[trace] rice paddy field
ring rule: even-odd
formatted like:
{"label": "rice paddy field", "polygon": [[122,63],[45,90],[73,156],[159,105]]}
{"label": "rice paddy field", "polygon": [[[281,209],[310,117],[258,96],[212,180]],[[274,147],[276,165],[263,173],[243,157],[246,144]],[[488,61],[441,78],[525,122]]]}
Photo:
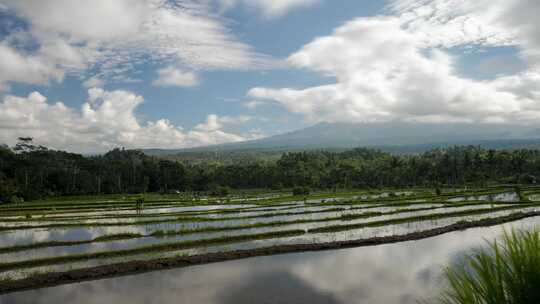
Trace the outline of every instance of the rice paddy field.
{"label": "rice paddy field", "polygon": [[[333,249],[364,240],[366,245],[400,241],[399,237],[418,239],[446,231],[498,223],[510,222],[540,215],[540,187],[525,187],[517,191],[512,187],[501,187],[481,189],[446,189],[439,196],[429,189],[419,189],[318,193],[305,197],[294,197],[287,193],[254,193],[217,198],[182,195],[147,195],[144,204],[136,204],[136,196],[80,197],[0,206],[0,289],[2,293],[54,285],[58,282],[43,280],[47,275],[63,273],[80,274],[71,278],[62,278],[66,282],[89,279],[83,274],[100,269],[118,269],[117,274],[127,272],[117,265],[135,262],[142,264],[158,261],[184,260],[194,264],[203,264],[214,261],[203,257],[221,255],[229,259],[308,250]],[[91,279],[101,278],[99,274],[92,274]],[[115,271],[110,271],[102,276],[110,276]]]}

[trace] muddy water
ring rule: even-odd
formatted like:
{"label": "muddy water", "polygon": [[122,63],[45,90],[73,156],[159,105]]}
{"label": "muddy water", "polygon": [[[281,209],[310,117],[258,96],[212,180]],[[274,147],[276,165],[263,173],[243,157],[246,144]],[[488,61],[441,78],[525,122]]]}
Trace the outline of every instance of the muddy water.
{"label": "muddy water", "polygon": [[103,280],[24,292],[0,296],[0,303],[122,303],[200,303],[204,304],[227,303],[243,304],[254,303],[347,303],[401,304],[416,303],[420,299],[428,299],[437,293],[442,284],[441,268],[462,258],[469,250],[483,245],[485,239],[493,239],[501,235],[503,228],[529,228],[540,224],[540,217],[495,227],[472,229],[418,241],[369,247],[313,253],[291,254],[242,260]]}
{"label": "muddy water", "polygon": [[[488,208],[492,205],[482,205],[464,206],[452,208],[441,208],[433,210],[417,211],[412,210],[429,207],[434,207],[438,205],[429,205],[415,205],[403,207],[381,207],[377,208],[308,214],[302,214],[261,218],[255,218],[240,220],[233,220],[218,222],[193,222],[161,223],[140,225],[118,226],[84,227],[75,227],[48,229],[44,228],[13,230],[0,233],[0,247],[6,247],[48,241],[74,241],[89,240],[107,235],[129,233],[148,235],[158,230],[169,231],[174,231],[186,229],[221,228],[235,226],[266,223],[280,221],[290,221],[290,225],[281,225],[289,229],[310,229],[322,226],[340,224],[353,224],[369,221],[418,216],[434,213],[455,212],[483,208]],[[370,217],[353,220],[339,220],[340,215],[352,214],[362,214],[366,212],[388,212],[402,210],[402,213]],[[307,224],[294,224],[293,221],[300,220],[318,220],[329,217],[336,218],[336,220]],[[277,229],[272,227],[257,230],[262,233]],[[231,235],[231,231],[222,231],[219,236]],[[198,236],[189,234],[188,239],[194,239]],[[0,254],[0,260],[7,259]],[[503,207],[502,204],[496,207]],[[22,259],[23,257],[17,254]]]}
{"label": "muddy water", "polygon": [[474,196],[461,196],[448,199],[449,202],[453,202],[474,201],[479,201],[502,202],[519,202],[520,199],[518,194],[515,192],[506,192],[504,193],[490,194]]}

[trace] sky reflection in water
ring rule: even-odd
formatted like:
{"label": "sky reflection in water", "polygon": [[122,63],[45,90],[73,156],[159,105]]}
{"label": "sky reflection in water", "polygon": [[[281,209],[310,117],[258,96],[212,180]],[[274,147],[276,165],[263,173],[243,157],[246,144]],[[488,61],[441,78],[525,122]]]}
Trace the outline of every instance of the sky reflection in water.
{"label": "sky reflection in water", "polygon": [[333,251],[264,257],[186,268],[63,286],[0,296],[0,304],[25,303],[115,303],[119,304],[158,303],[246,304],[257,303],[337,303],[412,304],[435,295],[442,284],[441,270],[445,265],[462,257],[464,252],[484,244],[484,239],[492,239],[501,235],[503,228],[525,228],[540,224],[540,217],[496,227],[473,229],[414,242]]}

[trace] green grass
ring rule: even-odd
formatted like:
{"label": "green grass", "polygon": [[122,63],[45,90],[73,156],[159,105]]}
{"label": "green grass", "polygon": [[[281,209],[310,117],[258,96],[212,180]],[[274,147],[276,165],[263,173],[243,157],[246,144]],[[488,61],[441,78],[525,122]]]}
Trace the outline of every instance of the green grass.
{"label": "green grass", "polygon": [[74,262],[86,261],[93,259],[102,259],[160,252],[173,251],[192,248],[202,246],[227,244],[239,242],[258,240],[262,240],[292,236],[302,235],[306,232],[302,230],[289,230],[285,231],[279,231],[256,234],[248,234],[233,236],[229,236],[205,239],[191,240],[187,241],[158,244],[138,247],[127,249],[89,253],[34,259],[14,262],[0,263],[0,272],[3,272],[16,269],[18,270],[28,268],[69,263]]}
{"label": "green grass", "polygon": [[[0,210],[21,209],[46,209],[54,207],[58,209],[73,206],[84,206],[88,207],[95,206],[116,206],[130,204],[134,204],[136,200],[141,195],[137,194],[131,194],[129,195],[113,195],[79,196],[55,198],[26,202],[18,205],[10,204],[0,206]],[[234,195],[227,197],[209,197],[203,196],[195,199],[188,195],[181,195],[155,194],[146,193],[146,203],[182,203],[186,205],[211,205],[220,204],[226,201],[231,204],[244,204],[246,203],[264,205],[272,203],[295,200],[303,200],[304,197],[294,196],[287,192],[272,193],[266,192],[258,194],[278,194],[278,197],[271,197],[258,200],[250,200],[258,197],[257,195],[249,194],[244,196]],[[310,199],[340,197],[348,197],[365,193],[363,189],[353,191],[343,191],[334,193],[325,191],[318,192],[306,197]]]}
{"label": "green grass", "polygon": [[[253,224],[236,226],[214,227],[205,227],[194,231],[188,230],[183,233],[213,232],[216,231],[235,230],[251,228],[267,227],[306,223],[323,222],[338,220],[351,220],[370,217],[396,214],[406,212],[433,210],[444,208],[462,207],[468,205],[466,202],[443,206],[412,209],[402,209],[386,212],[368,212],[356,214],[351,214],[334,217],[328,217],[320,219],[316,219],[285,221],[279,221]],[[29,229],[62,229],[78,227],[112,227],[135,226],[139,226],[159,224],[178,224],[182,223],[213,222],[227,220],[227,219],[200,218],[194,217],[180,217],[175,219],[155,219],[143,221],[125,222],[116,222],[104,223],[96,222],[84,223],[80,222],[68,223],[58,223],[38,225],[22,225],[15,227],[11,226],[5,227],[0,227],[0,231],[7,231]],[[262,214],[260,217],[287,216],[301,215],[311,213],[308,212],[304,213],[286,213],[279,215],[268,216],[267,214]],[[259,218],[259,216],[248,217],[237,217],[236,220],[246,220]],[[336,212],[344,210],[326,210],[323,212],[315,212],[313,213]],[[372,207],[365,207],[361,208],[353,208],[350,210],[358,210],[369,209]],[[512,208],[524,207],[524,205],[516,205]],[[478,203],[473,203],[469,205],[476,205]],[[494,208],[493,210],[500,210]]]}
{"label": "green grass", "polygon": [[480,250],[467,257],[464,262],[447,268],[445,272],[448,286],[437,302],[443,304],[529,304],[540,303],[540,233],[538,229],[531,231],[514,231],[504,234],[503,240],[490,243],[487,249]]}
{"label": "green grass", "polygon": [[4,277],[0,278],[0,285],[6,285],[11,283],[15,281],[15,279],[14,279],[10,276],[2,276]]}
{"label": "green grass", "polygon": [[[55,241],[41,242],[25,245],[19,245],[8,247],[0,247],[0,253],[9,253],[48,247],[71,246],[102,242],[133,239],[137,238],[152,237],[158,238],[200,233],[219,232],[269,227],[273,227],[311,223],[321,223],[338,220],[347,221],[361,219],[367,219],[373,217],[419,211],[435,210],[450,207],[444,206],[442,207],[432,207],[417,209],[403,209],[385,212],[368,212],[316,219],[302,219],[290,221],[279,221],[255,223],[231,226],[212,226],[188,229],[170,230],[157,230],[148,235],[134,234],[130,233],[107,235],[90,240],[74,241]],[[444,215],[448,214],[448,217],[455,217],[457,213],[442,213],[419,217],[419,216],[379,221],[375,221],[351,225],[344,225],[323,227],[310,230],[310,232],[322,232],[325,230],[334,230],[339,226],[339,231],[344,227],[348,229],[355,229],[365,227],[371,227],[419,221],[445,217]],[[509,207],[501,207],[503,208],[485,209],[479,209],[459,211],[458,216],[465,214],[474,214],[481,211],[482,213],[505,210]],[[463,203],[450,206],[456,208],[475,204]],[[512,209],[516,207],[511,205]]]}
{"label": "green grass", "polygon": [[310,233],[319,233],[336,232],[369,227],[377,227],[395,224],[402,224],[406,223],[440,219],[473,215],[489,214],[494,212],[518,209],[534,206],[534,204],[529,204],[527,205],[519,205],[503,207],[466,210],[454,212],[436,213],[425,215],[402,218],[354,224],[338,225],[333,225],[309,230]]}
{"label": "green grass", "polygon": [[[183,211],[164,212],[157,209],[155,214],[130,214],[118,211],[135,210],[134,196],[85,197],[61,199],[54,201],[31,202],[27,204],[7,206],[0,209],[0,221],[11,222],[19,222],[13,227],[0,227],[0,230],[8,230],[12,231],[39,228],[50,228],[69,229],[78,227],[125,226],[138,226],[160,224],[181,224],[178,231],[169,226],[155,228],[164,229],[148,235],[130,234],[108,235],[88,240],[60,241],[47,241],[24,245],[14,245],[10,247],[0,247],[0,253],[13,253],[40,248],[77,245],[147,237],[170,237],[181,234],[243,230],[238,232],[202,239],[169,243],[174,240],[166,240],[162,243],[139,247],[143,244],[132,245],[122,250],[103,252],[88,252],[75,255],[57,256],[10,263],[0,263],[0,272],[6,269],[17,270],[41,265],[58,264],[113,257],[130,259],[135,255],[150,252],[170,251],[174,250],[215,244],[226,245],[248,240],[285,237],[290,233],[304,234],[305,230],[274,231],[281,229],[298,229],[294,224],[322,223],[308,226],[308,233],[335,232],[372,227],[451,218],[458,222],[460,216],[491,214],[492,212],[525,208],[539,205],[522,202],[513,203],[477,201],[445,202],[447,198],[511,192],[513,188],[503,187],[491,188],[447,191],[439,196],[432,195],[433,189],[389,189],[370,191],[317,192],[307,197],[309,199],[326,199],[326,203],[309,203],[304,205],[295,201],[303,201],[304,197],[295,197],[285,193],[276,198],[267,198],[257,201],[238,201],[234,202],[213,198],[206,200],[193,200],[185,196],[172,196],[149,195],[144,205],[144,210],[163,208],[168,211],[175,207],[210,206],[229,205],[231,209],[218,208],[213,210]],[[392,193],[396,191],[411,191],[414,195],[406,196],[393,196],[363,200],[352,197],[358,195],[375,195],[387,192]],[[414,213],[388,219],[375,217],[380,216],[427,210],[435,210],[422,215]],[[470,210],[451,209],[437,212],[436,209],[478,205]],[[269,227],[264,234],[255,234],[257,230],[251,231],[246,229]],[[524,188],[523,193],[536,193],[540,188]],[[371,209],[381,207],[403,207],[399,209],[383,210]],[[329,209],[324,210],[314,209],[301,209],[305,207],[324,207]],[[50,214],[60,214],[59,218],[46,218]],[[235,223],[226,221],[250,220],[254,221]],[[20,218],[1,218],[8,215],[16,215]],[[423,202],[409,202],[417,199],[427,199]],[[119,220],[133,217],[133,222]],[[313,218],[309,214],[322,214]],[[272,209],[279,204],[280,209]],[[110,219],[108,223],[100,219]],[[183,223],[196,223],[188,226]],[[203,225],[198,222],[209,222]]]}
{"label": "green grass", "polygon": [[143,235],[134,233],[124,233],[120,234],[106,235],[89,240],[73,241],[56,241],[38,242],[30,244],[22,245],[18,245],[7,247],[0,247],[0,254],[10,253],[42,248],[53,247],[67,246],[71,246],[87,244],[103,242],[123,240],[127,240],[131,239],[144,237]]}
{"label": "green grass", "polygon": [[[134,210],[136,206],[135,202],[136,196],[130,196],[124,200],[117,200],[113,201],[103,200],[100,196],[86,201],[73,200],[75,201],[42,201],[26,203],[21,205],[13,205],[11,204],[0,206],[0,213],[7,215],[18,215],[21,213],[25,214],[32,211],[34,215],[55,214],[78,211],[90,212],[99,211],[110,209]],[[153,208],[166,207],[181,207],[200,206],[225,205],[229,204],[238,205],[258,205],[250,208],[255,208],[284,202],[295,201],[300,201],[305,198],[287,195],[275,198],[271,198],[259,200],[241,200],[233,202],[224,202],[218,199],[211,198],[206,201],[178,199],[174,200],[170,199],[159,199],[155,197],[147,199],[144,210]],[[321,199],[344,198],[355,196],[364,192],[345,192],[331,193],[321,192],[306,197],[309,199]]]}
{"label": "green grass", "polygon": [[[78,197],[55,200],[50,200],[31,202],[20,205],[10,205],[0,206],[0,214],[9,215],[31,214],[32,216],[36,215],[57,214],[67,212],[75,212],[79,211],[90,212],[102,211],[110,209],[117,210],[135,210],[135,199],[139,196],[133,195],[129,195],[123,196],[117,195],[115,196]],[[511,191],[513,189],[501,188],[487,189],[474,189],[466,191],[445,193],[441,196],[435,196],[427,192],[423,189],[404,189],[413,192],[413,195],[407,196],[396,196],[392,197],[349,200],[346,204],[356,203],[361,204],[380,202],[396,202],[415,199],[427,199],[433,201],[458,196],[473,195],[494,194]],[[220,199],[210,198],[206,201],[188,199],[184,196],[173,196],[149,194],[144,207],[144,210],[163,207],[198,206],[219,205],[224,204]],[[400,190],[396,189],[388,189],[379,191],[369,192],[360,190],[354,191],[344,191],[335,193],[327,192],[320,192],[307,196],[307,199],[330,199],[337,198],[344,199],[364,194],[374,195],[384,193],[392,193]],[[303,200],[304,197],[297,197],[288,195],[284,195],[276,198],[271,198],[255,201],[246,201],[230,202],[227,204],[236,204],[240,205],[248,203],[263,206],[284,202],[298,200]],[[330,201],[325,204],[339,204],[339,202],[334,202]]]}
{"label": "green grass", "polygon": [[[182,211],[154,213],[124,214],[105,214],[97,216],[95,215],[84,215],[84,213],[90,212],[95,213],[100,211],[104,212],[135,211],[133,205],[129,208],[123,208],[86,210],[81,213],[75,210],[69,211],[59,211],[35,214],[35,217],[31,219],[19,218],[5,218],[0,217],[0,221],[9,222],[52,221],[68,221],[97,219],[124,218],[155,217],[188,215],[192,216],[199,215],[222,214],[249,212],[257,212],[276,211],[272,209],[262,209],[266,206],[250,206],[226,209],[217,209],[194,211]],[[156,207],[144,207],[145,211],[156,209],[165,209],[183,207],[206,206],[210,205],[173,205],[169,204]],[[291,203],[278,205],[284,207],[290,206],[281,210],[295,209],[298,208],[302,208],[305,206]],[[65,213],[78,213],[78,215],[68,216],[64,216],[46,217],[50,214],[63,214]],[[18,212],[10,216],[24,216],[25,213]],[[219,207],[224,205],[215,205]],[[270,205],[265,208],[271,207]]]}

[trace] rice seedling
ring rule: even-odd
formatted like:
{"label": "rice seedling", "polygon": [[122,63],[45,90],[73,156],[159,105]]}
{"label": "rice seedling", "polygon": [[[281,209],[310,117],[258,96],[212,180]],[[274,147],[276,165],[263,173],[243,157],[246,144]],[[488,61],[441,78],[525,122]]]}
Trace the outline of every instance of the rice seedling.
{"label": "rice seedling", "polygon": [[517,231],[505,232],[502,240],[491,242],[487,248],[479,250],[466,258],[464,262],[445,269],[445,275],[448,282],[448,286],[437,302],[443,304],[525,304],[540,303],[540,230],[536,229],[532,231]]}
{"label": "rice seedling", "polygon": [[0,254],[16,252],[35,249],[51,247],[70,246],[112,241],[126,240],[145,237],[146,236],[136,233],[122,233],[120,234],[104,235],[96,238],[87,240],[65,241],[52,241],[36,242],[29,244],[16,245],[12,246],[4,247],[0,247]]}
{"label": "rice seedling", "polygon": [[[522,206],[504,206],[506,207],[476,209],[470,210],[464,210],[453,212],[434,213],[425,215],[416,216],[384,220],[354,224],[338,225],[330,225],[323,227],[312,229],[308,232],[313,233],[338,232],[353,229],[358,229],[368,227],[372,227],[406,223],[410,223],[449,218],[461,217],[471,215],[477,215],[490,214],[499,211],[506,211],[522,209]],[[527,205],[530,207],[534,205]]]}
{"label": "rice seedling", "polygon": [[215,238],[191,240],[187,241],[166,243],[142,246],[132,248],[106,251],[59,256],[14,262],[0,263],[0,273],[11,270],[62,264],[73,262],[85,261],[93,259],[102,259],[127,256],[141,254],[154,253],[179,250],[210,245],[228,244],[247,241],[277,239],[275,238],[303,235],[306,232],[302,230],[284,230],[255,234],[246,234],[231,236],[224,236]]}

